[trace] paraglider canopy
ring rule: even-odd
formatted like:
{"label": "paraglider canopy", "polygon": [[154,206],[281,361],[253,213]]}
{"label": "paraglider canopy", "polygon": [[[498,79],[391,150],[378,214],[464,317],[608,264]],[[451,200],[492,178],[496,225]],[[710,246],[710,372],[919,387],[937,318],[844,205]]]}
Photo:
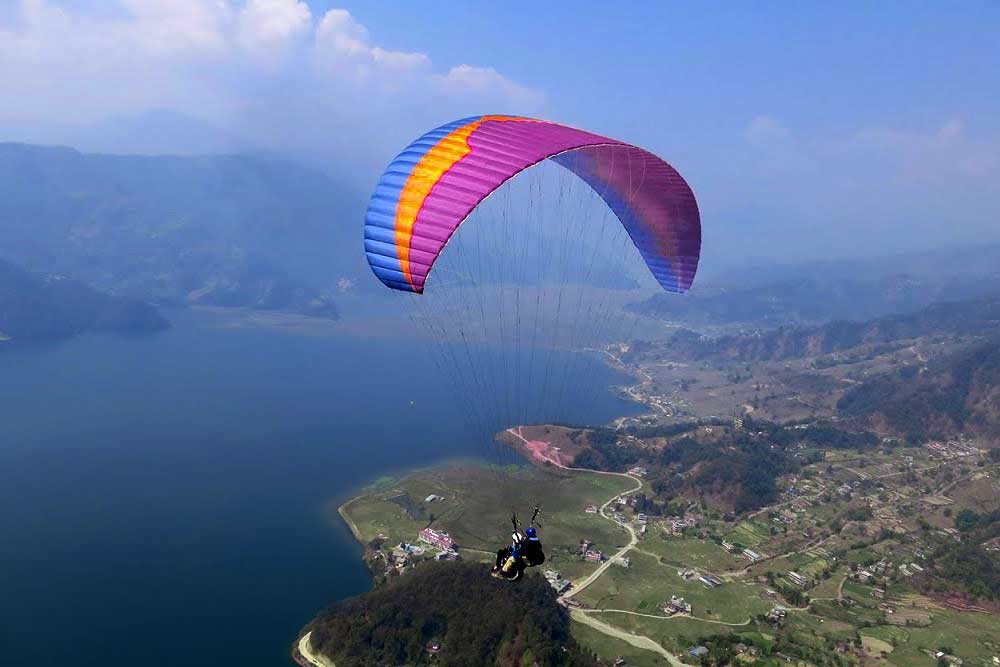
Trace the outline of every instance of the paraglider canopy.
{"label": "paraglider canopy", "polygon": [[512,116],[486,115],[457,120],[424,134],[397,156],[383,173],[370,201],[365,222],[365,245],[368,261],[377,277],[390,289],[422,293],[433,265],[455,231],[478,204],[505,181],[542,160],[551,159],[574,173],[596,191],[620,220],[654,277],[665,290],[683,293],[690,288],[698,266],[701,243],[701,226],[697,204],[691,188],[672,166],[646,150],[619,141],[547,121]]}

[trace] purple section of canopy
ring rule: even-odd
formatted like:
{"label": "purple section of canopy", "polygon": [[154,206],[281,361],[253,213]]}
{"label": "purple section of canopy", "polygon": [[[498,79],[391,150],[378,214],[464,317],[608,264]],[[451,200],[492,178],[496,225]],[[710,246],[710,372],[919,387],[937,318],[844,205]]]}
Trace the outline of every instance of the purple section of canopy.
{"label": "purple section of canopy", "polygon": [[616,144],[608,146],[590,146],[555,157],[556,161],[571,170],[590,185],[605,201],[626,228],[650,270],[664,288],[676,292],[685,292],[691,287],[699,262],[701,242],[700,216],[695,197],[687,183],[673,167],[652,153],[627,144]]}
{"label": "purple section of canopy", "polygon": [[461,222],[481,200],[505,181],[527,167],[558,153],[587,144],[616,142],[579,130],[545,122],[513,121],[486,121],[469,136],[468,143],[472,150],[441,177],[430,192],[416,218],[410,245],[410,270],[418,290],[422,290],[427,274],[441,249]]}
{"label": "purple section of canopy", "polygon": [[411,275],[417,291],[423,291],[426,278],[438,255],[456,229],[481,200],[512,176],[544,159],[575,151],[556,160],[585,180],[601,195],[625,226],[649,267],[664,288],[674,291],[687,291],[694,277],[700,248],[700,222],[694,197],[686,183],[672,167],[647,151],[584,131],[547,122],[526,119],[522,120],[485,121],[470,134],[468,141],[471,151],[444,173],[426,197],[413,225],[409,257]]}

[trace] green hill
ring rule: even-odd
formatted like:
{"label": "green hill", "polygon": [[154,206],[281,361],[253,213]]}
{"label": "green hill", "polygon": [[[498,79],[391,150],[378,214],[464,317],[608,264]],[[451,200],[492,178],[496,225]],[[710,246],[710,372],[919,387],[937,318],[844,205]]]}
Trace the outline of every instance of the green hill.
{"label": "green hill", "polygon": [[[528,576],[516,585],[496,580],[489,576],[485,565],[473,563],[427,563],[369,593],[337,603],[314,620],[309,627],[313,649],[333,660],[338,667],[395,665],[488,666],[595,666],[597,662],[582,650],[570,636],[568,612],[557,604],[554,592],[541,576]],[[428,650],[428,643],[438,643],[440,651],[432,655]]]}

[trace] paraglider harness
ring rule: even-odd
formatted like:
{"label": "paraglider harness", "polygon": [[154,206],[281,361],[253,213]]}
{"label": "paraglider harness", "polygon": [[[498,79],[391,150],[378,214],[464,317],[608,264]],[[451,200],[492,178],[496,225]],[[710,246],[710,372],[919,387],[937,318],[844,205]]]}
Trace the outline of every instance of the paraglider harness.
{"label": "paraglider harness", "polygon": [[526,532],[522,532],[515,511],[511,515],[511,521],[513,529],[511,546],[498,549],[496,563],[492,571],[493,576],[513,581],[520,579],[526,567],[534,567],[542,564],[545,558],[539,538],[535,534],[535,525],[542,526],[537,519],[541,509],[536,504]]}

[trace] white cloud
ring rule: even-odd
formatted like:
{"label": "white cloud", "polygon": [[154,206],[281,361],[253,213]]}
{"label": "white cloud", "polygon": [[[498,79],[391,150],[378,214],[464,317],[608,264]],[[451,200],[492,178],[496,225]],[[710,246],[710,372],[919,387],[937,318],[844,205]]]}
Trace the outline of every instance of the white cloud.
{"label": "white cloud", "polygon": [[846,145],[848,150],[876,158],[881,157],[889,162],[889,166],[900,183],[931,185],[950,182],[959,179],[972,183],[988,179],[993,182],[1000,176],[1000,142],[969,137],[961,119],[953,118],[944,122],[939,128],[926,132],[879,127],[865,129],[857,133]]}
{"label": "white cloud", "polygon": [[725,156],[712,161],[705,201],[750,224],[738,243],[757,237],[762,225],[788,233],[787,244],[806,249],[815,256],[858,251],[875,253],[910,244],[940,241],[971,242],[981,238],[995,238],[1000,198],[995,184],[1000,181],[1000,136],[969,128],[961,118],[947,118],[926,128],[872,126],[835,132],[801,128],[775,116],[763,115],[751,118],[741,131],[744,144],[727,147]]}
{"label": "white cloud", "polygon": [[536,107],[542,103],[541,95],[536,91],[516,83],[505,77],[492,67],[478,67],[465,64],[461,64],[450,69],[447,74],[437,78],[439,86],[448,93],[461,95],[469,93],[486,94],[498,94],[507,98],[512,102]]}
{"label": "white cloud", "polygon": [[[333,9],[317,17],[303,0],[19,0],[14,9],[0,10],[0,80],[3,84],[4,105],[0,105],[0,140],[8,128],[25,125],[89,123],[159,109],[198,117],[249,137],[269,149],[316,149],[332,137],[370,136],[380,141],[403,141],[428,126],[483,109],[537,113],[545,100],[541,94],[504,77],[492,68],[463,65],[438,70],[426,53],[394,50],[376,42],[369,30],[344,9]],[[399,121],[401,104],[408,109],[405,128]],[[44,141],[46,137],[33,135],[27,139]]]}
{"label": "white cloud", "polygon": [[[347,10],[334,9],[327,12],[317,26],[315,39],[317,56],[320,66],[334,72],[346,72],[364,80],[378,75],[400,76],[430,66],[430,60],[427,54],[395,51],[371,45],[368,29],[356,21]],[[397,83],[390,79],[389,83]]]}
{"label": "white cloud", "polygon": [[819,182],[830,183],[829,174],[836,170],[840,184],[865,182],[878,187],[920,185],[925,187],[939,185],[951,187],[960,181],[964,186],[986,183],[1000,177],[1000,142],[990,137],[970,137],[962,120],[957,118],[948,119],[939,126],[924,131],[886,127],[866,127],[841,137],[818,135],[808,139],[798,136],[774,117],[762,115],[752,119],[746,127],[744,138],[756,151],[756,177],[765,178],[769,175],[785,178],[790,171],[799,172],[807,165],[828,176]]}
{"label": "white cloud", "polygon": [[307,4],[297,0],[249,0],[240,12],[237,22],[237,39],[244,49],[250,53],[260,57],[280,58],[286,55],[289,49],[309,32],[312,24],[312,14]]}
{"label": "white cloud", "polygon": [[[108,37],[123,40],[141,54],[158,54],[176,57],[200,58],[209,55],[219,55],[226,51],[228,46],[225,32],[232,20],[233,10],[227,4],[197,0],[122,0],[121,5],[124,12],[121,18],[114,20],[88,19],[71,14],[68,10],[63,10],[70,20],[85,21],[87,29],[93,31],[94,37]],[[32,0],[32,4],[43,5],[44,0]]]}

